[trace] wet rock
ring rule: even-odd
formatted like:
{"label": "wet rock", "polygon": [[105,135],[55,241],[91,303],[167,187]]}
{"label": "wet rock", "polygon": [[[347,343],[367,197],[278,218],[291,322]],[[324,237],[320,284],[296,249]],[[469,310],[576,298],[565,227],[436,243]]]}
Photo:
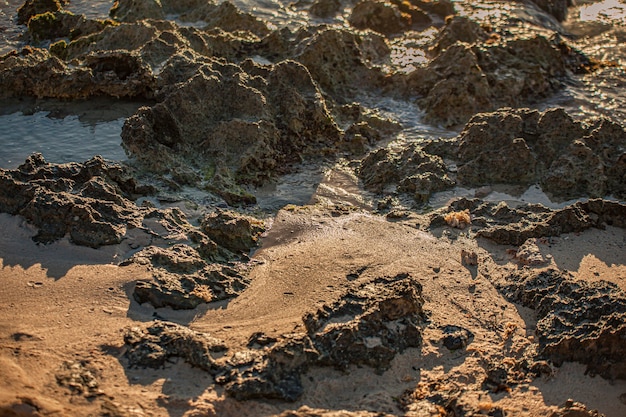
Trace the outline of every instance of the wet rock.
{"label": "wet rock", "polygon": [[340,10],[341,6],[341,2],[338,0],[315,0],[311,6],[309,10],[310,14],[316,17],[323,18],[329,18],[334,16],[338,14]]}
{"label": "wet rock", "polygon": [[56,12],[61,10],[63,6],[67,4],[68,0],[27,0],[23,5],[18,8],[17,13],[17,23],[21,25],[26,25],[32,16],[49,12]]}
{"label": "wet rock", "polygon": [[539,204],[528,204],[515,208],[509,207],[505,202],[491,203],[476,199],[470,200],[463,198],[453,201],[449,206],[433,212],[430,216],[430,227],[440,227],[446,225],[445,216],[451,211],[469,210],[472,217],[472,227],[476,232],[477,236],[487,238],[501,244],[521,246],[529,239],[553,236],[558,236],[564,233],[581,232],[592,227],[604,228],[607,224],[617,227],[626,227],[626,222],[623,217],[626,213],[626,205],[618,202],[598,199],[575,203],[562,209],[553,210]]}
{"label": "wet rock", "polygon": [[419,203],[427,202],[432,193],[450,188],[454,185],[454,181],[448,176],[447,168],[443,161],[440,157],[426,153],[419,144],[409,144],[399,149],[395,148],[384,148],[371,152],[362,160],[358,169],[358,175],[363,181],[365,188],[376,193],[382,193],[391,190],[411,195]]}
{"label": "wet rock", "polygon": [[217,371],[221,369],[214,358],[228,349],[223,342],[206,334],[193,331],[186,327],[174,323],[158,321],[148,324],[145,328],[135,327],[125,329],[124,340],[128,348],[125,355],[130,367],[151,367],[155,368],[164,367],[169,360],[174,357],[180,357],[191,365],[210,372]]}
{"label": "wet rock", "polygon": [[380,0],[361,0],[353,8],[349,21],[351,25],[358,29],[371,29],[385,35],[389,35],[401,32],[411,27],[412,21],[411,16],[407,13],[402,12],[398,6],[392,3]]}
{"label": "wet rock", "polygon": [[0,170],[0,211],[24,217],[32,224],[39,228],[37,235],[32,239],[40,243],[49,243],[68,235],[75,244],[97,248],[103,245],[120,243],[128,229],[143,227],[143,220],[147,217],[160,217],[164,223],[177,228],[180,220],[164,211],[138,207],[130,200],[143,191],[136,183],[129,170],[118,164],[106,162],[100,157],[95,157],[84,163],[52,164],[47,163],[41,154],[34,154],[15,170]]}
{"label": "wet rock", "polygon": [[426,111],[426,120],[433,123],[449,126],[465,123],[472,115],[506,106],[520,107],[527,103],[531,103],[549,96],[561,87],[563,78],[567,76],[569,59],[562,53],[567,50],[560,43],[551,41],[542,36],[498,41],[476,24],[464,18],[457,17],[448,21],[430,52],[438,55],[426,65],[418,68],[404,77],[398,85],[419,95],[418,105]]}
{"label": "wet rock", "polygon": [[573,0],[532,0],[533,3],[537,5],[537,6],[551,15],[558,21],[560,22],[564,21],[567,17],[568,11],[568,7],[573,5]]}
{"label": "wet rock", "polygon": [[606,119],[589,120],[585,123],[574,121],[563,109],[551,109],[542,113],[528,109],[501,109],[495,112],[479,114],[471,119],[459,136],[458,159],[458,181],[463,184],[477,186],[492,183],[503,183],[527,185],[539,183],[543,190],[564,199],[582,196],[598,197],[608,194],[623,196],[626,191],[623,180],[626,170],[624,166],[626,152],[620,142],[626,139],[626,133],[621,126]]}
{"label": "wet rock", "polygon": [[320,363],[343,368],[351,364],[371,366],[381,371],[387,368],[396,354],[410,347],[418,347],[421,343],[421,331],[419,327],[425,321],[422,309],[421,286],[407,274],[401,274],[395,277],[379,278],[370,283],[365,283],[349,292],[336,303],[324,307],[314,313],[307,314],[303,319],[309,335],[320,354]]}
{"label": "wet rock", "polygon": [[154,308],[169,307],[176,309],[192,309],[203,303],[208,303],[233,298],[242,292],[248,285],[249,281],[244,274],[233,268],[217,264],[210,264],[201,258],[197,250],[185,244],[178,244],[168,248],[161,248],[153,246],[144,249],[133,256],[126,264],[134,263],[148,266],[152,274],[152,281],[137,281],[132,295],[138,303],[150,303]]}
{"label": "wet rock", "polygon": [[[254,203],[254,197],[247,192],[243,184],[260,185],[274,174],[286,171],[288,164],[305,156],[322,153],[326,147],[336,144],[341,138],[340,131],[328,111],[326,104],[305,67],[293,61],[286,61],[266,68],[248,62],[248,67],[265,73],[265,77],[250,74],[234,64],[213,63],[202,67],[193,77],[155,106],[142,108],[125,123],[122,133],[123,145],[128,152],[147,168],[157,173],[169,173],[176,167],[184,166],[197,169],[202,174],[199,181],[208,189],[220,195],[230,204]],[[209,102],[204,98],[213,97]]]}
{"label": "wet rock", "polygon": [[626,335],[626,294],[616,285],[605,281],[591,282],[575,280],[567,273],[554,269],[548,269],[541,271],[529,270],[516,272],[507,278],[507,282],[500,287],[500,291],[509,299],[536,310],[538,321],[536,330],[539,344],[539,355],[559,366],[565,361],[577,361],[587,365],[587,372],[600,375],[608,379],[619,378],[626,379],[626,367],[624,347],[622,341]]}
{"label": "wet rock", "polygon": [[320,86],[323,91],[339,102],[349,102],[355,94],[366,89],[374,89],[385,85],[385,77],[379,66],[388,62],[391,50],[384,37],[374,32],[355,33],[344,29],[324,28],[303,40],[297,45],[293,57],[307,67],[312,77]]}
{"label": "wet rock", "polygon": [[88,19],[81,15],[76,15],[67,11],[61,10],[59,11],[42,13],[34,16],[28,21],[28,33],[34,42],[39,42],[61,38],[77,39],[82,36],[102,31],[107,26],[116,24],[109,20],[98,20]]}
{"label": "wet rock", "polygon": [[447,325],[442,328],[443,335],[443,344],[447,349],[452,350],[456,350],[465,348],[474,338],[473,332],[459,326],[451,325]]}
{"label": "wet rock", "polygon": [[221,246],[235,253],[248,253],[256,246],[261,235],[266,230],[263,222],[252,217],[243,215],[231,211],[219,210],[215,212],[205,215],[200,221],[200,227],[207,236]]}
{"label": "wet rock", "polygon": [[39,98],[81,99],[95,96],[124,97],[149,97],[154,82],[152,72],[138,56],[122,51],[111,52],[91,57],[79,65],[69,66],[45,49],[26,47],[19,52],[14,51],[0,57],[0,97],[33,96]]}

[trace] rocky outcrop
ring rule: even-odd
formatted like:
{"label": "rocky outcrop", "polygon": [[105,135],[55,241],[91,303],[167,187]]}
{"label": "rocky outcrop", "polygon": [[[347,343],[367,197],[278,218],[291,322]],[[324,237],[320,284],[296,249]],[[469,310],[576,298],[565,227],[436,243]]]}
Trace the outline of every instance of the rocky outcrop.
{"label": "rocky outcrop", "polygon": [[408,13],[402,12],[398,6],[392,3],[380,0],[362,0],[355,5],[350,16],[349,21],[351,25],[358,29],[371,29],[384,35],[389,35],[401,32],[410,28],[412,24],[412,18]]}
{"label": "rocky outcrop", "polygon": [[471,119],[459,136],[458,159],[459,163],[457,180],[462,184],[472,186],[497,183],[529,185],[539,183],[544,191],[563,199],[581,196],[598,197],[610,194],[620,197],[626,196],[626,186],[624,180],[626,173],[626,131],[619,125],[607,119],[590,120],[584,123],[575,121],[562,109],[551,109],[542,113],[535,110],[525,109],[501,109],[492,113],[478,114]]}
{"label": "rocky outcrop", "polygon": [[161,210],[153,208],[136,206],[132,199],[153,190],[138,186],[129,171],[121,165],[104,161],[101,157],[95,157],[84,163],[48,164],[40,154],[34,154],[15,170],[0,170],[0,211],[15,215],[21,215],[40,230],[32,239],[40,243],[49,243],[68,235],[73,243],[96,248],[105,245],[120,243],[130,228],[147,228],[144,224],[144,219],[158,219],[166,228],[181,229],[187,224],[179,210]]}
{"label": "rocky outcrop", "polygon": [[471,217],[471,225],[477,236],[489,239],[499,244],[521,246],[529,239],[553,236],[558,236],[565,233],[580,232],[592,227],[603,228],[609,225],[617,227],[626,228],[626,205],[618,202],[598,199],[575,203],[562,209],[553,210],[539,204],[528,204],[515,208],[510,207],[504,202],[496,203],[490,203],[475,199],[470,200],[462,198],[452,202],[449,206],[434,212],[430,215],[430,227],[440,227],[446,225],[445,217],[447,213],[455,211],[469,210]]}
{"label": "rocky outcrop", "polygon": [[[196,183],[220,195],[230,204],[254,203],[254,198],[240,185],[247,184],[260,184],[275,174],[285,172],[286,165],[305,156],[323,153],[326,148],[336,146],[341,139],[341,132],[330,115],[325,102],[305,67],[293,61],[287,61],[267,67],[248,62],[246,70],[233,64],[210,63],[202,65],[195,75],[155,106],[142,108],[125,123],[122,133],[123,145],[130,155],[152,172],[169,173],[184,183]],[[201,176],[189,167],[201,172]]]}
{"label": "rocky outcrop", "polygon": [[332,366],[344,369],[351,365],[368,365],[381,372],[388,368],[395,355],[410,347],[418,347],[421,343],[421,327],[425,320],[422,308],[421,285],[406,273],[393,277],[383,277],[351,287],[339,300],[303,317],[306,332],[282,336],[278,339],[268,338],[256,333],[250,337],[249,349],[225,355],[217,361],[211,353],[226,349],[221,342],[182,326],[166,323],[151,324],[144,329],[134,328],[127,330],[124,341],[130,347],[126,355],[131,366],[161,367],[170,356],[181,357],[191,364],[209,372],[215,377],[216,383],[223,385],[227,393],[234,398],[240,400],[259,398],[293,401],[303,394],[301,375],[313,366]]}
{"label": "rocky outcrop", "polygon": [[223,265],[210,263],[204,260],[197,249],[185,244],[177,244],[169,248],[161,248],[154,246],[147,247],[133,256],[124,265],[132,264],[147,265],[153,278],[149,281],[138,281],[135,285],[133,296],[138,303],[150,303],[154,308],[169,307],[176,309],[192,309],[201,304],[214,302],[236,297],[248,286],[249,281],[242,266],[241,270]]}
{"label": "rocky outcrop", "polygon": [[539,344],[539,355],[559,366],[565,361],[577,361],[587,365],[587,372],[600,375],[609,379],[626,378],[626,354],[623,340],[626,336],[626,294],[616,285],[605,281],[591,282],[576,280],[567,273],[554,269],[542,270],[544,271],[528,270],[514,273],[507,278],[507,283],[502,285],[500,289],[507,298],[535,310],[538,318],[536,332]]}
{"label": "rocky outcrop", "polygon": [[18,8],[17,13],[17,23],[23,25],[27,24],[32,16],[49,12],[56,12],[62,10],[63,6],[67,4],[67,0],[27,0],[23,5]]}
{"label": "rocky outcrop", "polygon": [[567,67],[571,62],[569,48],[563,48],[559,40],[550,40],[540,35],[524,38],[500,39],[499,35],[488,32],[477,23],[463,17],[455,17],[447,21],[430,50],[435,59],[406,76],[405,83],[408,90],[419,96],[418,103],[426,112],[426,120],[433,123],[449,126],[465,123],[472,115],[506,106],[519,107],[547,97],[561,88],[561,80],[576,69]]}
{"label": "rocky outcrop", "polygon": [[120,98],[150,97],[154,81],[151,70],[138,56],[122,51],[109,52],[90,57],[78,65],[68,65],[47,50],[26,46],[20,52],[14,51],[0,57],[0,97],[33,96],[39,98],[81,99],[97,96],[106,96]]}

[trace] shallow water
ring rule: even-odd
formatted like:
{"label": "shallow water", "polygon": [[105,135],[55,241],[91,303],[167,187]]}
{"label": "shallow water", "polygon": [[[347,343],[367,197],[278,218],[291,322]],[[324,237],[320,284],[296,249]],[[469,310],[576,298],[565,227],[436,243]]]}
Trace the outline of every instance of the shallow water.
{"label": "shallow water", "polygon": [[[64,103],[48,104],[37,103],[25,109],[14,103],[0,103],[0,168],[15,168],[31,153],[40,151],[49,162],[83,161],[97,154],[111,160],[125,160],[125,155],[120,145],[120,133],[125,118],[131,115],[141,103],[94,101],[68,106]],[[560,30],[569,42],[594,58],[617,64],[590,75],[578,76],[559,93],[536,106],[540,109],[561,106],[578,119],[603,115],[621,123],[626,119],[626,72],[626,0],[604,0],[600,1],[579,1]],[[319,197],[367,207],[367,199],[358,188],[355,180],[349,181],[340,174],[342,167],[303,166],[293,173],[256,191],[261,209],[276,209],[290,203],[303,204]],[[413,102],[374,96],[359,97],[363,105],[401,123],[404,129],[392,139],[399,143],[454,136],[459,132],[423,123],[421,109]],[[324,20],[311,18],[307,11],[313,1],[259,0],[234,0],[237,6],[269,22],[276,27],[288,26],[292,28],[307,24],[347,25],[348,8],[341,16]],[[537,23],[537,15],[515,2],[483,1],[477,7],[475,2],[454,1],[459,12],[489,22],[514,15],[513,24],[523,22],[520,27]],[[389,41],[392,47],[392,66],[399,71],[409,71],[426,60],[424,48],[437,32],[432,29]],[[0,0],[0,54],[20,46],[20,36],[25,28],[15,24],[15,11],[23,2],[14,0]],[[66,8],[72,12],[85,14],[88,18],[106,18],[113,1],[73,0]],[[496,199],[552,203],[541,192],[532,189],[510,194],[500,194],[492,189],[490,196]],[[430,206],[439,206],[453,196],[476,194],[476,190],[457,189],[434,197]],[[541,24],[559,29],[556,23],[543,20]]]}

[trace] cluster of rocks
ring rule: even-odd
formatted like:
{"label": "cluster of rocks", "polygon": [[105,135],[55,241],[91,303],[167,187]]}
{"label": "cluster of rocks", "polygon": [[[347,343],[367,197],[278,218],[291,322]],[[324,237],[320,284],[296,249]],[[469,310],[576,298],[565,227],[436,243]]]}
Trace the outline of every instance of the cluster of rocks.
{"label": "cluster of rocks", "polygon": [[313,366],[331,366],[344,369],[352,365],[367,365],[379,371],[387,370],[395,355],[411,347],[419,347],[421,343],[421,327],[426,321],[425,314],[422,309],[421,285],[407,273],[391,277],[380,277],[369,282],[352,285],[339,300],[305,315],[303,320],[307,333],[296,333],[274,338],[258,333],[252,334],[248,345],[249,349],[224,355],[226,348],[223,343],[209,336],[172,323],[156,322],[148,325],[145,329],[133,328],[126,331],[125,341],[129,348],[126,356],[131,366],[161,367],[169,357],[180,357],[189,363],[211,373],[218,384],[224,385],[226,392],[237,399],[270,398],[293,401],[303,393],[301,375]]}
{"label": "cluster of rocks", "polygon": [[[391,72],[389,35],[434,24],[455,13],[452,1],[389,2],[364,0],[353,7],[349,21],[363,32],[327,25],[296,28],[270,29],[267,23],[225,1],[218,4],[202,0],[176,1],[117,1],[111,12],[111,19],[95,20],[75,15],[63,9],[64,1],[30,0],[19,11],[20,22],[28,25],[28,35],[32,45],[0,57],[0,94],[4,97],[34,96],[73,99],[102,96],[156,99],[156,105],[142,108],[126,122],[122,136],[126,152],[147,169],[183,185],[192,184],[216,193],[232,205],[255,203],[255,197],[246,189],[288,171],[290,165],[307,157],[336,157],[340,151],[361,151],[375,138],[386,137],[391,131],[366,121],[346,119],[342,104],[350,103],[363,90],[417,99],[429,122],[447,125],[463,123],[477,112],[490,111],[502,106],[521,106],[545,97],[560,88],[561,80],[585,62],[585,57],[556,38],[549,40],[542,36],[507,40],[465,17],[448,18],[428,52],[433,59],[408,74]],[[449,186],[451,181],[436,173],[426,178],[420,173],[400,187],[419,197]],[[562,8],[552,2],[539,2],[541,7],[559,16]],[[184,26],[167,19],[173,16],[183,22],[205,22],[206,26]],[[315,2],[311,9],[333,7]],[[44,42],[50,43],[50,48],[36,48]]]}
{"label": "cluster of rocks", "polygon": [[106,162],[100,157],[95,157],[84,163],[52,164],[46,162],[41,154],[33,154],[15,170],[0,169],[0,212],[22,216],[39,229],[33,240],[40,243],[49,243],[68,235],[73,243],[96,248],[101,246],[120,243],[130,228],[149,229],[143,224],[147,219],[156,220],[171,230],[181,230],[188,224],[180,211],[176,209],[161,210],[149,207],[139,207],[133,202],[134,198],[151,191],[150,187],[139,186],[128,169],[116,163]]}
{"label": "cluster of rocks", "polygon": [[433,212],[429,215],[429,228],[435,228],[447,225],[445,218],[447,213],[455,211],[469,210],[471,217],[471,227],[476,236],[489,239],[499,244],[520,246],[529,239],[556,236],[566,233],[581,232],[593,227],[604,228],[608,225],[617,227],[626,228],[626,204],[602,199],[594,199],[583,202],[578,202],[561,209],[551,209],[539,204],[527,204],[514,208],[508,206],[506,202],[492,203],[477,199],[460,198],[452,202],[449,206]]}
{"label": "cluster of rocks", "polygon": [[[152,246],[145,248],[131,257],[124,265],[134,264],[147,265],[151,272],[151,281],[137,281],[133,294],[135,300],[141,304],[146,302],[157,308],[166,306],[175,309],[192,309],[203,303],[219,301],[235,297],[249,285],[246,263],[233,261],[247,259],[247,254],[255,247],[264,227],[263,223],[251,217],[226,211],[205,214],[200,221],[200,228],[192,230],[188,233],[195,246],[181,243],[167,248]],[[223,263],[230,262],[230,266]]]}
{"label": "cluster of rocks", "polygon": [[536,330],[539,345],[538,354],[558,366],[565,361],[577,361],[587,365],[587,372],[593,375],[597,374],[609,379],[626,378],[625,348],[623,342],[626,335],[626,294],[616,285],[605,281],[591,282],[576,280],[568,273],[556,269],[538,270],[519,270],[509,276],[506,283],[500,286],[500,291],[509,299],[535,310],[538,318]]}

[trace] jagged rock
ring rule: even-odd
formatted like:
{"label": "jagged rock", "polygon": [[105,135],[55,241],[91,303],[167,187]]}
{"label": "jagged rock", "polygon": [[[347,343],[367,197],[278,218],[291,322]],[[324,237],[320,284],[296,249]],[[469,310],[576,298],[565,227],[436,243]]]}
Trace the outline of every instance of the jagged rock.
{"label": "jagged rock", "polygon": [[33,96],[39,98],[81,99],[95,96],[126,97],[149,97],[154,81],[150,68],[142,61],[140,57],[124,51],[113,51],[90,57],[78,66],[69,66],[46,50],[26,46],[20,52],[14,51],[0,57],[0,97]]}
{"label": "jagged rock", "polygon": [[418,326],[424,322],[422,307],[421,286],[407,274],[400,274],[395,277],[383,277],[362,285],[349,292],[336,303],[325,306],[314,313],[307,314],[303,319],[309,335],[320,354],[320,363],[343,368],[351,364],[368,365],[380,371],[387,369],[395,355],[409,347],[418,347],[421,343],[421,331]]}
{"label": "jagged rock", "polygon": [[610,194],[620,197],[626,195],[626,187],[624,180],[626,173],[626,149],[623,144],[626,139],[626,131],[619,125],[607,119],[594,119],[585,123],[574,121],[563,109],[550,109],[542,113],[528,109],[501,109],[495,112],[475,115],[468,123],[459,136],[458,159],[458,181],[464,185],[476,186],[492,183],[503,183],[529,185],[539,183],[543,190],[561,198],[571,198],[581,196],[599,197]]}
{"label": "jagged rock", "polygon": [[442,331],[444,335],[442,339],[444,345],[447,349],[452,350],[456,350],[464,348],[474,339],[474,334],[470,331],[462,327],[453,325],[447,325],[442,327]]}
{"label": "jagged rock", "polygon": [[515,208],[511,208],[504,202],[495,204],[476,199],[469,200],[462,198],[452,202],[449,206],[433,212],[430,216],[430,227],[440,227],[446,224],[445,218],[446,214],[452,211],[470,210],[473,227],[477,236],[487,238],[499,244],[520,246],[529,239],[554,236],[558,236],[564,233],[581,232],[592,227],[602,228],[608,225],[626,228],[626,205],[618,202],[598,199],[575,203],[562,209],[553,210],[539,204],[528,204]]}
{"label": "jagged rock", "polygon": [[543,255],[537,243],[537,238],[532,238],[525,241],[518,249],[515,254],[515,258],[520,264],[528,266],[542,266],[547,265],[548,261]]}
{"label": "jagged rock", "polygon": [[176,167],[193,167],[201,171],[206,188],[219,194],[230,204],[252,203],[255,199],[240,185],[245,184],[259,185],[276,173],[284,172],[287,164],[309,154],[320,154],[326,147],[335,145],[341,138],[340,131],[330,114],[322,97],[305,67],[293,61],[285,61],[267,68],[262,68],[250,62],[246,63],[251,70],[264,69],[265,76],[251,75],[239,66],[213,62],[202,66],[195,75],[170,94],[161,102],[150,108],[144,107],[126,121],[122,133],[123,147],[146,168],[158,173],[172,172]]}
{"label": "jagged rock", "polygon": [[332,17],[338,14],[340,10],[341,6],[341,2],[338,0],[315,0],[311,6],[309,10],[310,14],[316,17],[323,18],[327,18]]}
{"label": "jagged rock", "polygon": [[143,219],[147,217],[161,217],[165,223],[177,225],[181,220],[171,213],[143,207],[138,207],[131,201],[132,197],[149,190],[139,188],[128,170],[118,164],[106,162],[100,157],[95,157],[84,163],[52,164],[47,163],[41,154],[33,154],[15,170],[0,170],[0,211],[25,217],[29,222],[39,228],[38,234],[32,238],[37,242],[48,243],[68,235],[75,244],[97,248],[103,245],[120,243],[128,229],[142,227]]}
{"label": "jagged rock", "polygon": [[538,321],[536,330],[539,344],[539,355],[550,360],[559,367],[564,361],[576,361],[586,364],[589,372],[611,379],[616,378],[626,378],[626,354],[623,341],[626,336],[626,294],[616,285],[605,281],[593,282],[575,280],[567,273],[552,268],[539,272],[532,270],[521,270],[510,275],[500,289],[506,297],[536,310]]}
{"label": "jagged rock", "polygon": [[396,83],[399,87],[419,95],[418,104],[426,111],[426,121],[448,126],[464,123],[474,114],[506,106],[519,107],[547,97],[559,89],[569,70],[578,71],[568,65],[580,66],[571,60],[571,51],[560,38],[548,39],[542,36],[495,41],[491,34],[466,18],[456,17],[449,20],[439,35],[436,43],[430,51],[437,56],[427,64],[402,77],[405,81]]}
{"label": "jagged rock", "polygon": [[417,203],[427,202],[432,193],[450,188],[454,185],[454,181],[448,176],[446,165],[440,157],[426,153],[420,145],[412,143],[399,149],[390,147],[377,150],[370,153],[362,160],[358,169],[358,173],[363,182],[366,189],[380,194],[386,189],[393,187],[399,192],[406,193],[413,196]]}
{"label": "jagged rock", "polygon": [[151,367],[156,368],[165,366],[167,360],[173,357],[181,357],[191,365],[210,372],[222,369],[216,362],[214,355],[218,355],[227,350],[224,342],[205,334],[193,331],[184,326],[173,323],[159,321],[148,324],[145,328],[135,327],[126,329],[124,336],[124,341],[129,348],[125,354],[130,367]]}
{"label": "jagged rock", "polygon": [[600,413],[596,410],[589,410],[584,404],[568,399],[558,410],[551,413],[549,417],[601,417],[605,415]]}
{"label": "jagged rock", "polygon": [[382,86],[385,82],[385,77],[381,70],[378,66],[388,61],[390,54],[390,47],[382,36],[373,32],[368,32],[357,34],[344,29],[324,28],[303,40],[296,47],[294,58],[306,66],[312,77],[320,86],[322,90],[341,103],[347,101],[357,93],[365,89],[372,89]]}
{"label": "jagged rock", "polygon": [[168,248],[161,248],[153,246],[143,249],[123,264],[135,263],[148,266],[152,274],[152,281],[137,281],[132,295],[139,304],[149,302],[154,308],[169,307],[176,309],[192,309],[203,303],[209,303],[235,297],[248,286],[249,280],[241,273],[233,268],[217,264],[210,264],[200,257],[199,252],[190,246],[183,244],[178,244]]}
{"label": "jagged rock", "polygon": [[220,210],[206,215],[200,221],[200,226],[202,230],[211,239],[221,246],[235,253],[247,253],[256,246],[261,235],[265,230],[265,226],[263,222],[252,217],[239,214],[229,211]]}
{"label": "jagged rock", "polygon": [[18,8],[17,13],[17,23],[23,25],[27,24],[31,17],[48,12],[56,12],[61,10],[63,6],[67,4],[69,0],[27,0],[23,5]]}
{"label": "jagged rock", "polygon": [[412,21],[410,15],[401,11],[397,5],[381,0],[361,0],[353,8],[349,21],[351,25],[358,29],[371,29],[384,35],[389,35],[407,30],[411,27]]}
{"label": "jagged rock", "polygon": [[115,22],[108,20],[98,20],[88,19],[81,15],[76,15],[67,11],[62,10],[54,12],[47,12],[33,16],[28,22],[28,33],[35,42],[39,42],[61,38],[77,39],[79,37],[102,31],[107,26],[115,25]]}

